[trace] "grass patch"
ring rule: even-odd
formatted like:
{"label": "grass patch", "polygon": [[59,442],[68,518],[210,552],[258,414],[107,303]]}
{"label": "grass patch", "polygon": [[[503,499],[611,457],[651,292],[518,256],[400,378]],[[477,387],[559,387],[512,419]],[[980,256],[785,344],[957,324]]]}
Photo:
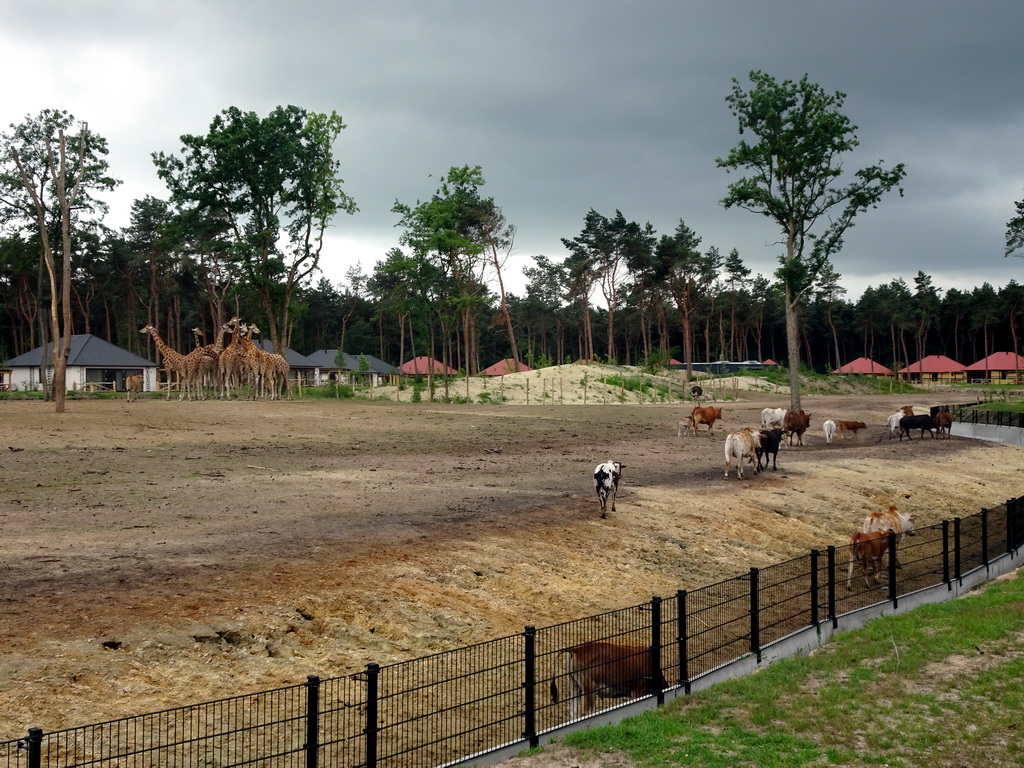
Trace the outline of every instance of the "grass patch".
{"label": "grass patch", "polygon": [[1012,578],[948,603],[925,606],[902,616],[878,618],[862,629],[838,636],[831,644],[809,655],[782,660],[749,677],[728,681],[612,727],[602,727],[566,736],[565,745],[585,750],[625,753],[638,767],[697,765],[719,768],[730,766],[947,766],[978,765],[1005,766],[1024,764],[1018,710],[1024,700],[1024,579]]}

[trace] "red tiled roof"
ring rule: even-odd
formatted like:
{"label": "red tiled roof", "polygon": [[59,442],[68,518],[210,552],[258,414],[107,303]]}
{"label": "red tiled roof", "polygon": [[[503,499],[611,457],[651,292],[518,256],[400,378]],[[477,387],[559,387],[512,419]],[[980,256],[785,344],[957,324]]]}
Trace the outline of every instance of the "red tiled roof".
{"label": "red tiled roof", "polygon": [[1014,371],[1024,369],[1024,357],[1010,352],[998,352],[992,354],[973,364],[966,367],[966,371],[983,371],[987,370],[1004,371]]}
{"label": "red tiled roof", "polygon": [[932,355],[926,357],[919,361],[905,367],[897,372],[901,374],[922,373],[944,373],[961,372],[965,370],[965,366],[943,355]]}
{"label": "red tiled roof", "polygon": [[446,366],[441,362],[426,356],[422,356],[411,359],[398,368],[402,373],[413,374],[440,373],[446,373],[450,375],[454,375],[458,373],[456,370]]}
{"label": "red tiled roof", "polygon": [[515,372],[524,372],[533,370],[530,366],[522,362],[518,362],[518,366],[512,358],[507,358],[497,362],[482,371],[481,374],[489,376],[502,375]]}
{"label": "red tiled roof", "polygon": [[890,369],[866,357],[862,357],[848,363],[833,371],[833,373],[844,374],[893,374]]}

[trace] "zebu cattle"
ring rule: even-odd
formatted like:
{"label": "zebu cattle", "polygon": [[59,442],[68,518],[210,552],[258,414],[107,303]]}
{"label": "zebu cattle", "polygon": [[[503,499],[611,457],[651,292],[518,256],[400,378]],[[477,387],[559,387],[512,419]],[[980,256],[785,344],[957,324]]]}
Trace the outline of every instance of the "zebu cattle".
{"label": "zebu cattle", "polygon": [[621,475],[622,463],[610,461],[597,465],[594,472],[594,479],[595,487],[600,504],[602,518],[606,518],[608,498],[611,497],[611,511],[615,511],[615,502],[617,495],[617,491]]}
{"label": "zebu cattle", "polygon": [[687,422],[688,421],[695,437],[697,434],[697,427],[701,424],[706,424],[708,427],[709,434],[713,434],[713,423],[722,417],[722,408],[710,406],[697,406],[693,408],[689,418],[678,421],[677,436],[681,436]]}
{"label": "zebu cattle", "polygon": [[787,409],[781,408],[763,408],[761,416],[761,424],[763,429],[780,428],[784,428],[784,423]]}
{"label": "zebu cattle", "polygon": [[[862,533],[870,533],[883,530],[890,530],[897,534],[897,545],[906,537],[915,536],[915,527],[916,515],[899,511],[895,505],[890,505],[887,510],[871,512],[865,519],[862,528]],[[898,559],[896,559],[896,567],[900,567]],[[897,557],[894,551],[891,556]]]}
{"label": "zebu cattle", "polygon": [[824,421],[822,424],[822,429],[824,433],[827,443],[831,444],[837,429],[836,421],[830,419]]}
{"label": "zebu cattle", "polygon": [[927,429],[933,438],[935,438],[934,431],[937,427],[935,418],[929,415],[913,415],[911,416],[905,416],[899,421],[900,437],[900,441],[905,434],[909,440],[912,440],[911,430],[916,429],[921,429],[921,439]]}
{"label": "zebu cattle", "polygon": [[777,458],[780,447],[782,443],[782,430],[778,428],[768,429],[769,430],[762,429],[759,433],[759,444],[755,449],[758,468],[760,470],[762,457],[764,457],[764,468],[768,467],[768,456],[772,457],[772,467],[773,471],[777,471]]}
{"label": "zebu cattle", "polygon": [[[750,427],[744,427],[741,431],[729,433],[726,438],[724,451],[726,462],[724,477],[728,479],[732,463],[735,459],[737,479],[743,479],[743,472],[742,467],[744,460],[754,464],[756,450],[760,445],[760,432],[753,432]],[[755,474],[760,473],[759,461],[755,467]]]}
{"label": "zebu cattle", "polygon": [[858,431],[862,429],[866,429],[866,424],[861,421],[840,421],[838,424],[838,431],[841,437],[845,438],[845,432],[852,432],[855,439]]}
{"label": "zebu cattle", "polygon": [[[607,642],[593,642],[576,646],[567,650],[566,670],[570,683],[570,716],[573,720],[580,714],[585,715],[593,710],[597,698],[638,698],[658,690],[664,690],[668,685],[661,670],[657,670],[657,680],[653,674],[650,647],[623,645]],[[557,683],[552,679],[550,692],[552,703],[559,702]],[[582,697],[583,701],[582,713],[579,712],[579,701]]]}
{"label": "zebu cattle", "polygon": [[901,410],[889,416],[887,421],[890,439],[900,435],[900,421],[904,416],[904,412]]}
{"label": "zebu cattle", "polygon": [[945,439],[949,439],[952,421],[951,415],[948,410],[940,410],[934,415],[938,436]]}
{"label": "zebu cattle", "polygon": [[890,530],[880,530],[867,533],[860,532],[854,534],[851,538],[849,546],[849,563],[847,583],[847,589],[852,590],[851,582],[855,564],[859,560],[867,588],[872,588],[867,578],[870,573],[873,577],[875,587],[880,584],[878,575],[882,566],[882,557],[888,550]]}
{"label": "zebu cattle", "polygon": [[789,444],[792,445],[794,435],[796,435],[798,440],[798,445],[803,445],[802,438],[803,435],[810,425],[810,414],[800,409],[800,411],[790,411],[786,413],[784,429],[789,438]]}

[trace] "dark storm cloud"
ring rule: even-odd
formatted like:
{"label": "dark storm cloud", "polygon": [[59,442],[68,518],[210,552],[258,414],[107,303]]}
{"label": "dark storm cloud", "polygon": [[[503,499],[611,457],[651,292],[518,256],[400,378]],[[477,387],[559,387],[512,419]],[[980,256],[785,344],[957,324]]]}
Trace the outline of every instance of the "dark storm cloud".
{"label": "dark storm cloud", "polygon": [[[670,232],[680,218],[724,253],[735,247],[756,273],[772,274],[780,251],[778,232],[767,219],[718,205],[731,178],[714,165],[740,138],[725,101],[734,77],[744,81],[752,68],[794,80],[806,73],[828,91],[841,91],[863,145],[846,161],[847,168],[906,162],[906,198],[891,196],[859,218],[835,264],[851,291],[925,271],[943,288],[1006,283],[1020,263],[1002,258],[1003,228],[1024,188],[1020,140],[1024,109],[1017,37],[1024,21],[1024,7],[1016,2],[728,2],[418,2],[133,3],[25,5],[6,18],[1,43],[18,43],[9,56],[33,54],[41,69],[0,110],[5,125],[47,106],[68,106],[107,135],[126,199],[162,193],[148,153],[177,150],[182,133],[203,133],[216,113],[232,105],[265,113],[280,103],[340,112],[348,124],[336,147],[347,186],[361,212],[338,221],[323,263],[333,281],[358,257],[367,271],[397,239],[391,204],[427,198],[450,165],[482,165],[490,194],[520,231],[514,266],[529,265],[532,254],[564,255],[559,239],[576,235],[589,208],[652,223],[660,233]],[[68,89],[70,65],[104,67],[105,84]]]}

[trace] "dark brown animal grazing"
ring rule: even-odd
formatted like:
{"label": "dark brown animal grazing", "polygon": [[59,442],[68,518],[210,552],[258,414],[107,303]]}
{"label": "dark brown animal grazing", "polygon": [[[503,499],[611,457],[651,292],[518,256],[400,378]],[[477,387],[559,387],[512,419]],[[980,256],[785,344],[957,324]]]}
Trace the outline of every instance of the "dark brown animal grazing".
{"label": "dark brown animal grazing", "polygon": [[859,532],[854,534],[851,538],[849,546],[849,563],[847,583],[847,589],[852,590],[851,581],[855,563],[859,561],[867,588],[872,588],[867,578],[870,573],[873,577],[875,587],[880,585],[878,575],[881,570],[883,557],[888,550],[890,530],[886,529],[867,533]]}
{"label": "dark brown animal grazing", "polygon": [[[608,642],[593,642],[576,646],[567,650],[566,671],[570,681],[570,716],[573,720],[580,714],[585,715],[593,710],[597,698],[638,698],[668,687],[661,670],[657,670],[657,681],[652,685],[653,679],[650,648],[646,646],[621,645]],[[551,681],[551,699],[554,704],[559,701],[556,681]],[[579,698],[583,699],[583,713],[579,713]]]}

